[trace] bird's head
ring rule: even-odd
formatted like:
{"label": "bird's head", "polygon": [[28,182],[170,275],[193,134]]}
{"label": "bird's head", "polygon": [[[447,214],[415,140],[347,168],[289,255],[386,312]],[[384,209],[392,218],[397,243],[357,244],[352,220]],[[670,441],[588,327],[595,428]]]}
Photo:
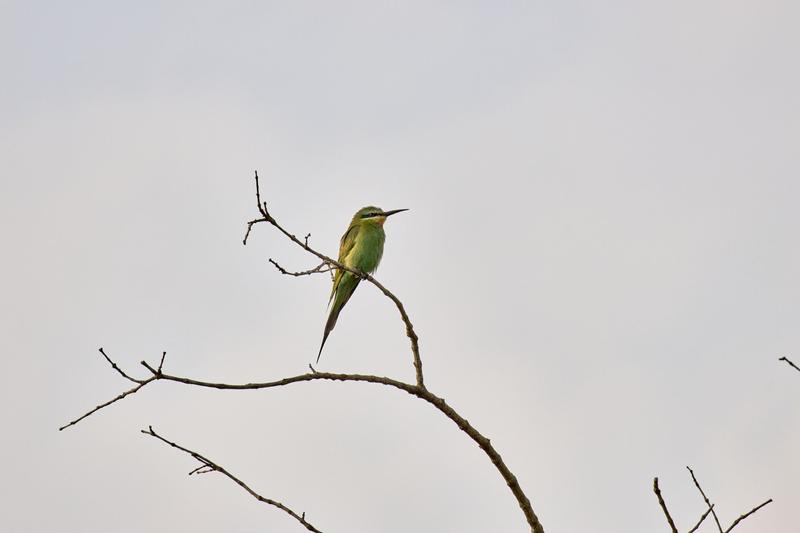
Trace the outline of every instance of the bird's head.
{"label": "bird's head", "polygon": [[382,227],[388,217],[399,212],[407,211],[409,209],[397,209],[386,211],[374,206],[368,206],[357,211],[353,218],[353,222],[360,224],[376,224]]}

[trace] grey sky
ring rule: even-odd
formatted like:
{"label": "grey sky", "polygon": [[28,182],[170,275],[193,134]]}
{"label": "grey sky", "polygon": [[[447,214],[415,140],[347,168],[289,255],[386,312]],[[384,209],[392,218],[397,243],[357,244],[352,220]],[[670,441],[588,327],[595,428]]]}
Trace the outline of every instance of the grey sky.
{"label": "grey sky", "polygon": [[[364,205],[412,209],[388,221],[386,252],[377,276],[404,300],[420,335],[427,382],[493,441],[524,487],[548,532],[634,532],[667,530],[650,487],[655,474],[683,530],[704,510],[684,467],[692,465],[725,523],[771,496],[776,501],[737,528],[738,532],[792,531],[797,521],[800,375],[776,360],[782,354],[800,360],[800,271],[797,144],[800,137],[797,5],[796,1],[387,3],[13,2],[0,3],[0,162],[0,230],[4,244],[0,344],[6,363],[0,401],[3,426],[0,530],[9,531],[300,531],[289,518],[252,500],[221,476],[186,477],[193,461],[137,433],[146,424],[218,461],[263,493],[302,511],[325,532],[527,531],[516,503],[489,461],[454,425],[423,403],[382,387],[317,383],[254,393],[223,393],[160,383],[62,433],[56,427],[127,387],[95,352],[100,345],[134,374],[141,359],[155,360],[166,349],[168,370],[197,378],[243,382],[300,374],[317,354],[329,287],[326,277],[285,279],[265,261],[272,256],[293,269],[315,264],[266,227],[256,228],[247,247],[240,246],[245,221],[255,216],[252,171],[259,168],[270,205],[284,225],[332,255],[351,214]],[[393,307],[369,286],[359,288],[328,341],[320,368],[413,378],[406,339]]]}

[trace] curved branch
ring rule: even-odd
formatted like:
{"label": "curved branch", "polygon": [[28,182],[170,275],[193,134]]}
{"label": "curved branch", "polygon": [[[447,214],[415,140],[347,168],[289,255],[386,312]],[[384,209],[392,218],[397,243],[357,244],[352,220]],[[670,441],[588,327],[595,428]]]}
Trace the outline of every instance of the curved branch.
{"label": "curved branch", "polygon": [[141,430],[141,433],[155,438],[171,446],[188,454],[201,463],[201,466],[191,471],[190,475],[194,474],[214,472],[219,472],[230,479],[259,501],[277,508],[288,514],[304,526],[308,530],[317,533],[323,533],[305,519],[305,512],[300,515],[280,502],[269,498],[264,497],[257,493],[241,480],[232,474],[226,469],[198,453],[188,449],[171,441],[156,433],[152,426],[149,426],[147,430]]}
{"label": "curved branch", "polygon": [[424,387],[382,376],[359,374],[348,374],[313,371],[272,381],[236,384],[205,381],[164,373],[161,367],[155,368],[145,361],[140,362],[152,375],[141,382],[137,387],[90,411],[64,427],[68,427],[87,417],[101,409],[135,392],[155,381],[169,381],[187,385],[222,390],[253,390],[274,388],[299,383],[316,381],[361,382],[385,385],[405,392],[429,403],[452,421],[476,443],[490,459],[505,481],[518,503],[533,533],[544,533],[544,529],[533,510],[530,501],[521,488],[515,476],[508,467],[489,439],[483,435],[442,398],[432,393]]}
{"label": "curved branch", "polygon": [[253,226],[258,223],[267,222],[277,229],[293,242],[325,263],[348,272],[369,282],[376,287],[395,304],[406,327],[406,334],[410,340],[416,377],[416,382],[419,387],[425,388],[419,346],[419,339],[402,302],[390,291],[371,275],[349,267],[315,250],[308,245],[307,238],[302,241],[282,227],[268,211],[266,202],[262,202],[258,175],[256,170],[255,175],[257,206],[262,218],[252,220],[247,223],[247,230],[243,242],[245,246]]}

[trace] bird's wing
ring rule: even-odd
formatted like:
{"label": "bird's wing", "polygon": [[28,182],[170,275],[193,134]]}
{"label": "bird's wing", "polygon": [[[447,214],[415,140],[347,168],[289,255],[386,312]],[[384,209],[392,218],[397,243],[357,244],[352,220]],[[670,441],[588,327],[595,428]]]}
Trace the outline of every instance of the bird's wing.
{"label": "bird's wing", "polygon": [[359,232],[359,226],[356,224],[352,224],[342,237],[340,241],[340,247],[338,261],[343,262],[355,244],[357,236]]}
{"label": "bird's wing", "polygon": [[[347,256],[355,245],[358,233],[359,233],[359,225],[353,224],[348,229],[342,237],[340,241],[340,247],[338,259],[338,262],[344,264]],[[329,299],[329,306],[339,286],[344,271],[337,269],[334,279],[332,290]]]}

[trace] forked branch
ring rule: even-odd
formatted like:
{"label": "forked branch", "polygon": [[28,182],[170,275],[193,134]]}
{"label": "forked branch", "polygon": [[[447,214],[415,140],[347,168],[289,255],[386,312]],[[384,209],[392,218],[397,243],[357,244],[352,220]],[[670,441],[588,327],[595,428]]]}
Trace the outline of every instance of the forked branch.
{"label": "forked branch", "polygon": [[[701,487],[692,469],[687,466],[689,472],[695,485],[701,494],[707,506],[707,508],[698,521],[692,528],[688,530],[688,533],[695,533],[709,514],[713,515],[715,522],[720,533],[729,533],[742,521],[760,509],[773,501],[772,499],[767,500],[754,508],[738,517],[727,529],[723,529],[715,511],[715,506],[710,501]],[[678,533],[678,530],[670,513],[665,502],[658,484],[658,478],[654,478],[653,490],[656,496],[669,525],[672,533]]]}
{"label": "forked branch", "polygon": [[238,485],[257,500],[261,502],[277,508],[286,513],[296,520],[308,530],[317,533],[323,533],[305,519],[305,513],[299,514],[278,501],[263,496],[259,494],[252,489],[240,479],[232,474],[226,469],[195,451],[186,448],[171,441],[156,433],[152,426],[149,426],[147,430],[141,430],[141,433],[151,436],[176,449],[180,450],[196,459],[201,465],[190,472],[189,475],[213,472],[218,472],[230,479]]}

